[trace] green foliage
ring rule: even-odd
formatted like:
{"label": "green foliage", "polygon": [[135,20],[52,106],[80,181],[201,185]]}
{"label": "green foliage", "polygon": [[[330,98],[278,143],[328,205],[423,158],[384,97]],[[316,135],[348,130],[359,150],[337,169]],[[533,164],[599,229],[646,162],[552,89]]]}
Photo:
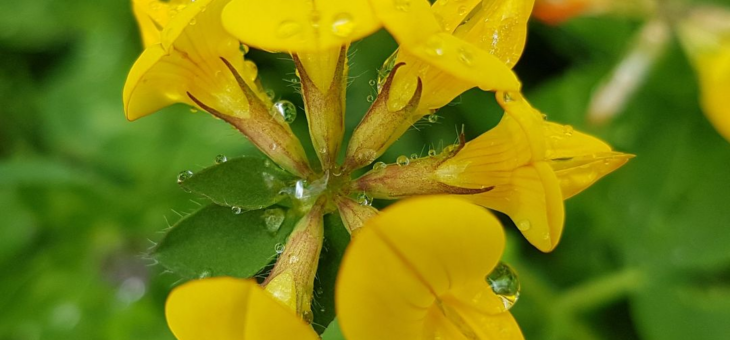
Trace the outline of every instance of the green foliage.
{"label": "green foliage", "polygon": [[255,157],[243,157],[224,161],[219,164],[210,167],[179,183],[183,189],[205,196],[218,205],[235,207],[247,210],[262,209],[277,203],[287,197],[281,191],[295,178],[267,159]]}
{"label": "green foliage", "polygon": [[[284,244],[296,221],[296,217],[289,213],[289,218],[283,219],[285,215],[283,208],[273,207],[269,209],[235,213],[230,208],[212,204],[183,218],[168,232],[152,253],[153,257],[172,272],[187,278],[217,276],[229,276],[247,278],[252,277],[269,263],[277,254],[276,247]],[[281,215],[281,219],[270,219],[271,214]]]}

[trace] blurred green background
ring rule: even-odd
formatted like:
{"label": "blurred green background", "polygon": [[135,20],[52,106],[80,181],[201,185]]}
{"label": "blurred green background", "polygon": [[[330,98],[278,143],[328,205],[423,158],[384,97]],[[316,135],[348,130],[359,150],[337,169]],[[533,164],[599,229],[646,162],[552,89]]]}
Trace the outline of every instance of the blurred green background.
{"label": "blurred green background", "polygon": [[[172,339],[164,320],[163,308],[166,294],[178,278],[141,257],[163,229],[197,206],[199,199],[178,189],[174,179],[180,170],[199,170],[212,164],[217,153],[234,156],[255,152],[243,137],[222,122],[180,106],[132,123],[125,120],[120,99],[126,73],[142,48],[128,0],[0,1],[0,304],[0,340],[73,339]],[[538,253],[521,238],[514,226],[507,225],[509,244],[505,259],[521,274],[522,297],[512,310],[528,339],[724,339],[730,335],[730,145],[713,130],[698,108],[696,81],[685,55],[673,41],[621,115],[608,125],[597,129],[586,124],[585,111],[593,90],[625,54],[627,43],[642,25],[639,20],[604,18],[579,18],[557,28],[532,22],[526,53],[516,69],[525,84],[527,97],[553,121],[571,125],[605,139],[618,150],[638,155],[635,160],[567,203],[567,224],[561,245],[551,254]],[[463,123],[470,139],[494,126],[502,115],[491,94],[471,90],[439,112],[439,124],[419,124],[406,134],[382,159],[393,163],[398,155],[424,152],[429,146],[452,142]],[[369,84],[382,62],[397,45],[386,33],[381,32],[352,46],[347,125],[350,133],[368,107],[367,96],[376,92]],[[265,86],[301,106],[301,101],[287,81],[294,78],[292,63],[285,56],[253,51]],[[306,136],[306,123],[302,111],[294,126],[298,134]]]}

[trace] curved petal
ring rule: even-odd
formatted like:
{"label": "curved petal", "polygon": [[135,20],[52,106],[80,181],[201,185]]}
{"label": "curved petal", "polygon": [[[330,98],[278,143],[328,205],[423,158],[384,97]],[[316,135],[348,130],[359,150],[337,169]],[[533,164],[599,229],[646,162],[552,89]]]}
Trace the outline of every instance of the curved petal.
{"label": "curved petal", "polygon": [[166,26],[169,19],[169,3],[164,2],[157,0],[133,0],[132,3],[133,12],[139,27],[142,38],[143,44],[146,47],[159,43],[161,30]]}
{"label": "curved petal", "polygon": [[362,38],[374,32],[380,27],[380,23],[375,16],[368,0],[271,0],[267,1],[249,0],[233,0],[222,13],[222,20],[226,29],[245,43],[261,49],[280,52],[309,52],[326,50],[336,48]]}
{"label": "curved petal", "polygon": [[338,278],[336,294],[340,325],[346,337],[351,340],[366,339],[416,339],[443,331],[454,330],[451,326],[435,329],[430,321],[434,313],[443,313],[449,323],[462,331],[460,323],[444,312],[443,305],[449,301],[439,301],[445,294],[458,294],[461,301],[473,301],[475,294],[492,293],[485,279],[498,262],[504,247],[504,235],[497,219],[486,211],[459,199],[447,197],[424,197],[397,203],[370,220],[353,240],[344,257]]}
{"label": "curved petal", "polygon": [[248,101],[238,88],[236,81],[220,58],[224,58],[232,64],[252,89],[257,89],[255,81],[257,74],[256,66],[252,62],[243,60],[238,41],[224,31],[220,23],[219,14],[227,0],[201,0],[190,4],[170,21],[162,33],[160,45],[150,46],[137,60],[129,73],[124,89],[125,112],[128,119],[134,120],[152,113],[173,103],[195,104],[186,93],[191,93],[203,102],[227,114],[235,116],[245,115],[248,108]]}
{"label": "curved petal", "polygon": [[538,162],[529,166],[518,168],[513,172],[508,184],[497,186],[492,190],[481,194],[466,196],[465,197],[476,204],[505,213],[510,217],[521,232],[530,243],[543,252],[550,252],[557,246],[562,233],[564,222],[564,208],[561,188],[555,173],[547,162]]}
{"label": "curved petal", "polygon": [[320,339],[314,331],[290,310],[277,302],[261,289],[254,280],[244,280],[225,277],[218,277],[188,282],[174,289],[169,296],[165,308],[168,325],[178,340],[188,340],[214,339],[219,340],[240,340],[245,339],[268,340],[293,339],[312,340]]}
{"label": "curved petal", "polygon": [[616,152],[603,152],[577,156],[567,159],[550,161],[550,165],[554,170],[560,184],[563,198],[567,199],[576,195],[589,187],[601,178],[623,166],[633,155]]}

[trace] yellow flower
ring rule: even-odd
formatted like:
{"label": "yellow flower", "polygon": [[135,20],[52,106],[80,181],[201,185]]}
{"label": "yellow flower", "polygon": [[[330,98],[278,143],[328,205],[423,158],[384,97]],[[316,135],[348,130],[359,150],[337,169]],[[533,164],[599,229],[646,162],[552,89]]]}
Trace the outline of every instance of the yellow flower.
{"label": "yellow flower", "polygon": [[500,103],[507,112],[496,127],[464,145],[447,148],[441,155],[409,161],[408,166],[390,166],[372,171],[360,178],[355,184],[356,189],[371,193],[376,198],[395,198],[426,194],[457,194],[479,205],[505,213],[511,218],[529,242],[542,251],[547,252],[555,248],[561,236],[564,222],[564,211],[563,200],[576,195],[604,176],[625,164],[633,156],[612,151],[609,145],[595,138],[576,131],[572,127],[544,121],[541,114],[517,93],[497,93]]}
{"label": "yellow flower", "polygon": [[726,140],[730,141],[730,89],[730,11],[725,8],[713,7],[702,7],[695,10],[682,24],[679,31],[681,40],[696,70],[699,82],[700,92],[700,99],[703,111],[715,128]]}
{"label": "yellow flower", "polygon": [[387,339],[522,339],[521,333],[502,298],[494,293],[486,278],[499,262],[505,244],[504,233],[496,218],[484,210],[455,198],[439,197],[426,197],[395,204],[368,222],[353,240],[344,256],[337,283],[336,302],[341,329],[348,340]]}
{"label": "yellow flower", "polygon": [[[343,332],[348,340],[441,338],[448,339],[522,339],[521,331],[508,310],[516,297],[517,291],[502,296],[496,294],[487,279],[499,262],[505,243],[504,234],[496,218],[484,210],[457,199],[445,197],[427,197],[396,204],[368,222],[348,248],[337,281],[337,300],[338,318]],[[265,293],[254,281],[222,277],[192,281],[176,288],[169,296],[166,308],[167,323],[179,340],[219,339],[302,339],[318,339],[316,335],[290,308]]]}
{"label": "yellow flower", "polygon": [[273,160],[290,172],[305,177],[312,173],[300,143],[282,117],[276,116],[272,119],[270,101],[258,85],[256,64],[244,58],[238,41],[224,30],[220,22],[220,13],[229,0],[200,0],[175,8],[179,11],[171,17],[160,33],[160,42],[146,48],[129,73],[123,94],[125,113],[128,119],[133,120],[150,114],[173,103],[183,103],[205,110],[235,126]]}
{"label": "yellow flower", "polygon": [[168,324],[176,338],[180,340],[239,340],[243,339],[272,340],[292,339],[303,340],[315,340],[319,338],[312,328],[294,314],[294,312],[274,299],[251,279],[244,280],[226,277],[217,277],[188,282],[174,289],[169,296],[165,307]]}
{"label": "yellow flower", "polygon": [[519,91],[520,84],[511,68],[518,60],[524,47],[527,29],[526,24],[532,9],[533,1],[452,1],[440,0],[431,5],[426,0],[371,0],[373,8],[384,25],[400,44],[398,51],[384,64],[379,81],[379,98],[355,131],[348,147],[345,168],[355,169],[370,163],[378,157],[416,121],[445,105],[461,93],[473,87],[478,87],[484,90]]}

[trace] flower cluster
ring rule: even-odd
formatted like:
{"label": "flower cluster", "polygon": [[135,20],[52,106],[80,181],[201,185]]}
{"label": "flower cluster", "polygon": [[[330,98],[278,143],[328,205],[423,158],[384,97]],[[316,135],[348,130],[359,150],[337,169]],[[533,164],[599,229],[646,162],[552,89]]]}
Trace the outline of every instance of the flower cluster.
{"label": "flower cluster", "polygon": [[[166,306],[168,322],[177,339],[317,339],[311,327],[315,276],[323,244],[325,214],[339,213],[345,228],[354,237],[343,259],[337,281],[337,316],[347,339],[522,339],[521,331],[508,311],[517,296],[512,270],[499,262],[504,246],[504,235],[498,220],[482,207],[506,213],[532,245],[547,253],[558,245],[564,224],[564,201],[626,163],[631,156],[614,151],[604,142],[566,126],[550,122],[521,95],[521,85],[512,68],[522,55],[533,1],[425,0],[168,0],[132,0],[146,48],[131,69],[123,92],[126,117],[132,121],[175,103],[184,103],[233,125],[274,162],[296,179],[281,192],[290,194],[291,209],[301,214],[274,266],[262,282],[244,278],[217,277],[192,281],[173,290]],[[493,92],[505,113],[497,127],[468,142],[462,134],[459,143],[419,158],[399,158],[396,164],[375,163],[372,170],[355,179],[353,172],[372,164],[415,122],[433,113],[465,91],[474,87]],[[399,42],[399,48],[385,62],[377,80],[378,95],[354,131],[340,163],[337,156],[342,148],[349,45],[383,27]],[[245,56],[249,48],[291,54],[300,84],[311,139],[319,161],[314,167],[291,129],[291,103],[273,100],[260,81],[256,65]],[[371,206],[372,199],[398,199],[426,195],[396,204],[381,213]],[[494,275],[507,277],[508,289],[491,284]]]}

